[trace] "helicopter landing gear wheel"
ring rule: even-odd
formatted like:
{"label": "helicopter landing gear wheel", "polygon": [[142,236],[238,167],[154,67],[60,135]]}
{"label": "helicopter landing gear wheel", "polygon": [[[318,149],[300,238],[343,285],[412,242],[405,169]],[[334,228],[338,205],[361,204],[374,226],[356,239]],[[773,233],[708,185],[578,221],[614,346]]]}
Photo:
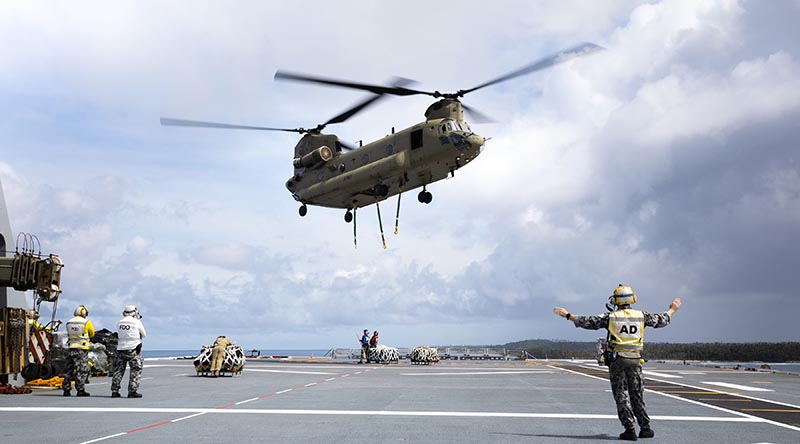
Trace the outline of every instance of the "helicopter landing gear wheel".
{"label": "helicopter landing gear wheel", "polygon": [[344,216],[344,219],[346,223],[348,223],[352,222],[353,218],[353,214],[350,209],[348,209]]}
{"label": "helicopter landing gear wheel", "polygon": [[383,184],[379,184],[374,187],[374,191],[377,196],[383,197],[387,196],[389,192],[389,188],[387,185]]}
{"label": "helicopter landing gear wheel", "polygon": [[306,216],[308,209],[306,205],[304,203],[299,209],[298,211],[300,216],[302,217]]}
{"label": "helicopter landing gear wheel", "polygon": [[418,199],[420,203],[429,204],[432,202],[432,194],[424,189],[418,195]]}

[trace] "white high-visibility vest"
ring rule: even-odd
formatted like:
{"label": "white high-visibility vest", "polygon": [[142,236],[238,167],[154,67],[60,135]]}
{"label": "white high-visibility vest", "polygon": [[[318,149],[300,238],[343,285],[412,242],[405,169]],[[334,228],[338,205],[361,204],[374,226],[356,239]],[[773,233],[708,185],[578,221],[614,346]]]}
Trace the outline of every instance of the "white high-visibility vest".
{"label": "white high-visibility vest", "polygon": [[619,310],[609,313],[609,322],[608,329],[610,333],[609,347],[611,351],[627,353],[638,353],[643,350],[644,322],[644,312],[637,310],[628,308],[628,309]]}
{"label": "white high-visibility vest", "polygon": [[118,337],[118,343],[117,350],[132,350],[142,343],[142,338],[145,337],[146,333],[141,321],[131,316],[126,316],[117,323]]}

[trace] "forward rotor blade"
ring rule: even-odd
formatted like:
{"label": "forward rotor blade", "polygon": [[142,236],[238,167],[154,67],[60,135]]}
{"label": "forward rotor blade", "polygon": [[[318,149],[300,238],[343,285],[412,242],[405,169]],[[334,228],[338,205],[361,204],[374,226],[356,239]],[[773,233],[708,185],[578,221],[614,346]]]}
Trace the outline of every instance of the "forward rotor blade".
{"label": "forward rotor blade", "polygon": [[228,124],[224,123],[199,121],[179,119],[161,117],[160,121],[161,125],[168,126],[197,127],[208,128],[231,129],[262,130],[273,131],[296,132],[301,133],[305,131],[300,128],[291,129],[287,128],[279,128]]}
{"label": "forward rotor blade", "polygon": [[419,95],[428,95],[433,96],[436,94],[432,92],[421,91],[405,88],[401,86],[386,86],[366,84],[319,77],[314,77],[302,74],[288,72],[278,70],[275,75],[275,79],[288,80],[323,84],[328,85],[369,91],[376,94],[387,94],[400,96]]}
{"label": "forward rotor blade", "polygon": [[458,98],[466,94],[488,86],[503,82],[511,79],[537,71],[568,61],[574,58],[591,54],[606,49],[592,43],[584,43],[544,58],[514,71],[467,90],[460,90],[457,94]]}
{"label": "forward rotor blade", "polygon": [[339,140],[339,143],[344,150],[348,151],[352,151],[356,149],[356,147],[355,147],[349,143],[344,142],[340,139],[336,138]]}
{"label": "forward rotor blade", "polygon": [[487,115],[480,112],[473,108],[469,107],[462,102],[461,104],[462,108],[470,114],[470,121],[477,123],[495,123],[496,121]]}

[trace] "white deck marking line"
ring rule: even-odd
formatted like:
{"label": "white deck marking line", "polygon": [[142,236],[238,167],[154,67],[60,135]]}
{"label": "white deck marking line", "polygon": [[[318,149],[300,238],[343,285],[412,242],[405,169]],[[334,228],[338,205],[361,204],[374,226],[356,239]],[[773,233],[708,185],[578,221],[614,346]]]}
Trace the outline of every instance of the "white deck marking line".
{"label": "white deck marking line", "polygon": [[357,371],[359,372],[355,372],[355,374],[360,374],[363,372],[361,371]]}
{"label": "white deck marking line", "polygon": [[172,377],[176,377],[187,376],[191,375],[188,373],[181,373],[183,374],[172,375]]}
{"label": "white deck marking line", "polygon": [[145,378],[140,378],[140,381],[146,380],[150,380],[155,378],[153,377],[143,377]]}
{"label": "white deck marking line", "polygon": [[[248,360],[246,365],[261,368],[318,368],[321,366],[318,364],[301,364],[297,365],[281,364],[272,364],[259,362],[256,360]],[[344,364],[340,365],[336,364],[325,364],[323,368],[330,369],[341,369],[352,370],[354,365],[348,365]],[[359,367],[365,370],[370,369],[375,369],[378,367],[366,367],[362,365]]]}
{"label": "white deck marking line", "polygon": [[345,378],[343,377],[348,377],[351,375],[349,374],[345,374],[341,376],[341,377]]}
{"label": "white deck marking line", "polygon": [[404,376],[449,376],[472,375],[497,375],[520,374],[551,374],[555,372],[547,370],[538,371],[534,370],[521,370],[519,371],[503,371],[481,372],[435,372],[419,373],[400,373]]}
{"label": "white deck marking line", "polygon": [[702,384],[707,384],[712,385],[719,386],[732,389],[745,391],[764,392],[772,392],[775,390],[747,386],[741,385],[722,382],[706,381],[701,381]]}
{"label": "white deck marking line", "polygon": [[[655,391],[651,391],[661,395],[678,399],[695,404],[717,409],[718,410],[725,411],[744,416],[757,418],[764,422],[791,430],[800,431],[800,427],[797,427],[771,420],[760,418],[740,412],[730,410],[704,403],[685,398],[680,397],[666,393]],[[800,408],[800,407],[789,404],[757,398],[739,394],[727,393],[727,394],[732,396],[750,399],[776,404],[788,406],[796,408]],[[708,391],[709,389],[671,381],[664,381],[653,378],[648,378],[654,381],[671,384]]]}
{"label": "white deck marking line", "polygon": [[674,375],[670,374],[660,373],[648,370],[643,370],[643,374],[650,376],[655,376],[665,378],[678,379],[682,379],[683,377],[678,375]]}
{"label": "white deck marking line", "polygon": [[148,368],[167,367],[181,367],[185,368],[189,366],[188,365],[168,364],[151,364],[147,365],[143,365],[143,368]]}
{"label": "white deck marking line", "polygon": [[[718,392],[730,395],[769,403],[785,406],[797,409],[800,409],[800,406],[792,404],[771,400],[764,399],[738,393],[724,392]],[[701,390],[711,391],[711,389],[693,385],[683,383],[679,383],[671,381],[661,381],[652,377],[653,381],[666,383],[678,385]]]}
{"label": "white deck marking line", "polygon": [[285,370],[258,369],[246,368],[242,371],[253,372],[259,372],[280,373],[297,374],[320,375],[332,375],[336,373],[324,372],[305,371]]}
{"label": "white deck marking line", "polygon": [[[743,417],[755,418],[761,421],[766,421],[759,418],[739,412],[730,410],[709,404],[703,403],[689,399],[645,388],[646,392],[654,393],[682,401],[702,406],[727,413]],[[561,370],[587,377],[597,379],[602,381],[609,382],[608,379],[586,374],[563,368]],[[665,381],[661,381],[655,380],[659,382],[680,385],[686,385]]]}
{"label": "white deck marking line", "polygon": [[591,370],[596,370],[603,371],[604,368],[605,370],[606,371],[607,371],[607,367],[603,366],[596,366],[592,367],[583,365],[579,365],[578,367]]}
{"label": "white deck marking line", "polygon": [[[12,409],[16,411],[39,412],[67,412],[71,413],[91,411],[113,413],[172,413],[177,412],[203,414],[249,414],[272,415],[304,415],[357,416],[403,416],[426,417],[465,417],[488,418],[527,418],[550,419],[593,419],[604,420],[617,419],[617,415],[603,414],[534,413],[526,412],[480,412],[458,411],[436,411],[338,410],[286,409],[217,409],[175,408],[84,408],[77,407],[47,408],[25,407],[13,408],[0,408],[0,412]],[[749,423],[763,422],[761,418],[751,417],[742,417],[677,416],[651,416],[655,420],[707,422],[730,422]]]}
{"label": "white deck marking line", "polygon": [[[81,443],[79,444],[89,444],[129,434],[141,430],[159,426],[166,424],[173,423],[211,413],[215,411],[222,411],[218,408],[213,410],[204,409],[193,414],[165,422],[159,423],[130,431],[123,432],[95,439]],[[271,395],[262,396],[238,402],[228,406],[239,405],[256,400],[258,400]],[[295,373],[326,374],[330,374],[332,373],[312,372],[284,372],[287,373]],[[284,393],[294,390],[292,388],[273,393],[275,395]],[[314,382],[305,385],[305,387],[316,385],[318,383]],[[281,372],[273,370],[254,370],[256,371]],[[338,378],[335,377],[326,379],[326,381],[332,381]],[[181,409],[173,409],[174,412],[185,411]],[[104,411],[109,412],[109,409],[100,409],[96,411]],[[367,368],[365,371],[376,369],[377,368]],[[0,411],[4,410],[0,407]]]}
{"label": "white deck marking line", "polygon": [[179,418],[171,420],[172,423],[178,422],[184,420],[199,416],[206,414],[208,412],[199,412],[201,413],[197,413]]}
{"label": "white deck marking line", "polygon": [[104,440],[109,439],[127,434],[127,432],[124,432],[116,434],[87,441],[85,441],[79,444],[88,444],[98,442]]}

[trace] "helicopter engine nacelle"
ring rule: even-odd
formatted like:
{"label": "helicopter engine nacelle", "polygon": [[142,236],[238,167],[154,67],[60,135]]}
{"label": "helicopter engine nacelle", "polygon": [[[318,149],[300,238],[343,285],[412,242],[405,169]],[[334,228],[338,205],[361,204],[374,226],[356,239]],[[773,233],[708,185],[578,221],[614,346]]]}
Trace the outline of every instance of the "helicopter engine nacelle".
{"label": "helicopter engine nacelle", "polygon": [[327,146],[322,146],[298,158],[294,158],[294,168],[317,168],[333,158],[333,151]]}

